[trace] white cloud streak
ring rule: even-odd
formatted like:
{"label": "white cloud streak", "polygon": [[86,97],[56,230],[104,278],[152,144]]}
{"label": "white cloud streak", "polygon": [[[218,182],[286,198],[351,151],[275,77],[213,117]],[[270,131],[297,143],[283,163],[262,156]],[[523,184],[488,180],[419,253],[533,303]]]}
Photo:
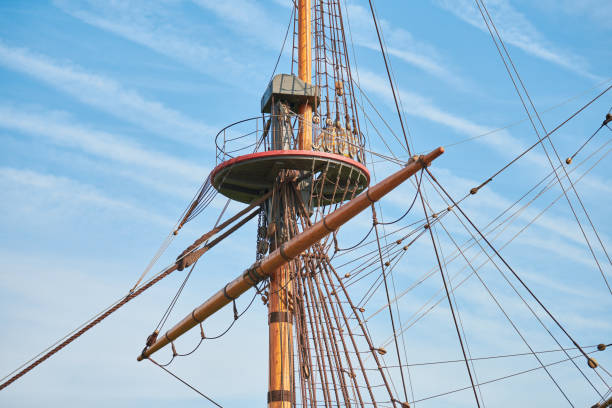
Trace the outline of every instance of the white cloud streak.
{"label": "white cloud streak", "polygon": [[225,82],[249,72],[248,66],[244,61],[239,62],[228,52],[221,47],[215,47],[208,44],[204,44],[195,39],[195,35],[187,31],[183,25],[180,29],[169,21],[169,10],[164,7],[163,3],[143,1],[137,2],[106,2],[55,0],[54,4],[66,13],[85,23],[117,35],[166,56],[200,72],[210,75]]}
{"label": "white cloud streak", "polygon": [[126,141],[118,136],[105,132],[92,129],[79,124],[69,123],[65,118],[66,114],[49,112],[26,112],[7,106],[0,105],[0,127],[25,133],[44,138],[54,144],[69,148],[77,149],[85,153],[117,163],[139,166],[140,171],[153,170],[170,173],[187,180],[196,181],[202,181],[208,173],[208,169],[188,162],[163,153],[148,150],[135,143]]}
{"label": "white cloud streak", "polygon": [[88,206],[110,210],[116,213],[127,214],[160,224],[165,227],[172,226],[174,222],[167,218],[135,206],[126,202],[106,195],[92,186],[86,185],[69,178],[40,173],[35,171],[18,169],[7,167],[0,167],[0,185],[5,194],[11,191],[24,195],[24,190],[31,192],[26,195],[30,198],[14,208],[21,212],[27,212],[29,207],[33,212],[26,217],[31,220],[32,214],[37,214],[38,206],[43,209],[49,205],[57,211],[59,202],[59,207],[73,206],[82,204]]}
{"label": "white cloud streak", "polygon": [[[490,132],[493,128],[476,123],[448,112],[436,106],[429,100],[415,93],[399,90],[403,106],[408,115],[419,117],[450,128],[457,133],[467,136],[473,136]],[[477,139],[478,142],[486,145],[505,157],[513,157],[522,152],[526,147],[523,143],[512,136],[508,131],[502,130],[486,137]],[[392,96],[386,80],[378,75],[368,71],[360,70],[359,75],[361,87],[368,91],[382,97],[391,104]],[[547,168],[547,163],[540,154],[532,151],[524,157],[532,164],[542,167]]]}
{"label": "white cloud streak", "polygon": [[[564,68],[584,77],[601,82],[601,77],[590,72],[590,67],[586,59],[572,52],[560,48],[546,39],[542,33],[521,13],[512,6],[508,0],[489,0],[486,4],[492,18],[504,41],[516,47],[533,56]],[[434,0],[441,7],[447,10],[469,24],[485,32],[488,31],[479,11],[472,0]]]}
{"label": "white cloud streak", "polygon": [[576,18],[581,16],[585,16],[595,22],[603,28],[608,30],[612,29],[610,22],[612,19],[612,2],[603,2],[599,0],[582,0],[578,1],[572,0],[541,0],[533,4],[549,13],[552,11],[560,11],[572,17]]}
{"label": "white cloud streak", "polygon": [[[595,271],[596,267],[583,238],[570,214],[568,209],[564,212],[564,216],[554,214],[549,210],[540,215],[543,209],[550,204],[552,200],[557,199],[557,205],[565,205],[563,201],[558,199],[558,188],[554,187],[554,195],[542,195],[527,207],[517,213],[509,226],[495,241],[498,246],[507,243],[516,233],[520,234],[514,245],[523,245],[545,251],[589,267]],[[513,201],[503,196],[490,187],[479,192],[478,200],[466,202],[465,207],[468,214],[475,214],[482,225],[512,205]],[[478,184],[478,182],[457,176],[449,170],[437,168],[437,173],[442,182],[450,188],[452,194],[458,196],[460,192],[468,191],[470,187]],[[527,202],[523,202],[519,206],[515,206],[507,215],[513,214]],[[579,179],[573,174],[574,184],[582,183],[586,178]],[[522,228],[533,221],[533,225],[527,230],[521,233]],[[604,233],[600,233],[604,242],[609,242],[608,238]],[[500,233],[503,229],[498,229],[493,235]]]}
{"label": "white cloud streak", "polygon": [[[273,20],[269,11],[263,8],[259,2],[250,0],[234,0],[230,2],[226,2],[214,0],[192,0],[195,4],[204,9],[214,12],[230,29],[244,35],[248,39],[255,39],[262,40],[267,47],[274,48],[280,47],[286,26],[286,21],[281,22]],[[286,5],[291,4],[287,1]]]}
{"label": "white cloud streak", "polygon": [[[414,38],[412,34],[404,29],[395,27],[385,19],[379,18],[378,22],[385,38],[388,53],[404,62],[417,68],[454,86],[459,89],[464,89],[468,87],[467,81],[452,71],[448,66],[434,46]],[[376,38],[370,12],[360,5],[353,3],[346,6],[354,43],[362,47],[379,52],[380,48]]]}
{"label": "white cloud streak", "polygon": [[190,118],[179,112],[165,106],[161,102],[148,100],[135,91],[124,88],[121,84],[112,79],[86,71],[78,66],[68,63],[60,63],[45,56],[33,53],[26,49],[9,47],[0,40],[0,64],[7,68],[33,77],[55,88],[72,96],[81,102],[99,109],[121,119],[135,124],[162,137],[180,141],[194,145],[201,145],[206,136],[213,134],[214,130],[205,124]]}

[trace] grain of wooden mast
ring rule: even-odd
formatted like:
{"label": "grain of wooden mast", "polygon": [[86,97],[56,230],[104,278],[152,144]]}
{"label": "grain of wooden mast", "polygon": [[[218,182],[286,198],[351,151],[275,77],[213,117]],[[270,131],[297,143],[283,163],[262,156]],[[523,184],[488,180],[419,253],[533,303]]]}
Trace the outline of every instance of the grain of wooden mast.
{"label": "grain of wooden mast", "polygon": [[[294,400],[293,387],[293,322],[289,304],[293,287],[290,264],[285,263],[272,271],[270,278],[269,296],[268,307],[269,337],[269,383],[267,399],[269,408],[291,408]],[[310,0],[298,0],[298,75],[306,84],[310,84],[312,80],[311,35],[311,17]],[[302,118],[298,135],[298,150],[312,150],[312,106],[305,102],[300,106],[298,111]],[[272,220],[281,219],[283,214],[272,215]],[[282,246],[285,242],[276,242],[275,245]],[[279,232],[282,225],[277,225]]]}
{"label": "grain of wooden mast", "polygon": [[[298,0],[298,74],[300,79],[310,86],[312,79],[312,46],[311,23],[311,0]],[[298,146],[300,150],[312,150],[312,105],[305,103],[299,107],[299,113],[303,118],[301,123],[298,141]]]}
{"label": "grain of wooden mast", "polygon": [[138,357],[139,361],[151,355],[179,337],[231,302],[227,295],[232,298],[236,298],[254,286],[253,277],[258,276],[261,280],[269,276],[273,271],[299,255],[331,232],[337,229],[369,206],[373,202],[377,201],[381,198],[443,153],[444,149],[440,147],[421,157],[417,161],[411,161],[407,166],[388,177],[328,215],[308,229],[299,234],[271,253],[258,264],[254,264],[248,269],[216,293],[162,336]]}

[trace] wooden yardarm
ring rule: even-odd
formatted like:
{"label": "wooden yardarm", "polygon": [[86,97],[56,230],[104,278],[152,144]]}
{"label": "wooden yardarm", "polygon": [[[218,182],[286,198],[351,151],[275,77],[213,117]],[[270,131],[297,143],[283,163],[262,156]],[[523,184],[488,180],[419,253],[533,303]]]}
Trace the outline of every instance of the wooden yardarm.
{"label": "wooden yardarm", "polygon": [[219,290],[212,296],[159,338],[138,357],[139,361],[148,357],[199,324],[238,297],[254,286],[257,282],[267,278],[276,270],[298,256],[330,233],[336,230],[405,181],[445,152],[443,148],[439,147],[428,154],[411,161],[408,165],[370,188],[360,195],[331,213],[315,224],[294,237],[272,252],[260,262],[254,264],[223,288]]}

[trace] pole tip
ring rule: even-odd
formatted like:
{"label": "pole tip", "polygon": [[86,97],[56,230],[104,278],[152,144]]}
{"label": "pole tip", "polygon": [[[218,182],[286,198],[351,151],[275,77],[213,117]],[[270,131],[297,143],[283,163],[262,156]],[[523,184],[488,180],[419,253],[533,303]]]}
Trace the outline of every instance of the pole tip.
{"label": "pole tip", "polygon": [[430,163],[435,159],[444,153],[444,147],[440,146],[429,153],[421,157],[428,167]]}

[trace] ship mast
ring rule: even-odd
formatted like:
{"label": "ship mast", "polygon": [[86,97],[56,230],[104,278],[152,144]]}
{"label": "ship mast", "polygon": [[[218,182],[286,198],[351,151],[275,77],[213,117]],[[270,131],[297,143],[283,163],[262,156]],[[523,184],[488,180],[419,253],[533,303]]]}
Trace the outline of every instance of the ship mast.
{"label": "ship mast", "polygon": [[[128,302],[174,271],[193,266],[201,256],[246,223],[258,216],[256,261],[162,335],[158,335],[190,275],[190,271],[160,323],[148,338],[138,360],[148,359],[216,405],[221,406],[165,368],[177,357],[194,353],[178,354],[173,341],[199,325],[201,338],[196,348],[206,339],[202,322],[232,303],[235,322],[240,316],[234,301],[253,287],[268,307],[269,343],[269,381],[267,397],[268,407],[281,408],[331,406],[410,408],[405,383],[403,402],[388,379],[390,368],[398,368],[404,383],[400,352],[396,342],[397,366],[384,360],[385,348],[373,342],[366,323],[383,308],[363,320],[366,302],[354,304],[346,288],[364,277],[350,281],[354,269],[340,277],[331,262],[337,252],[349,251],[359,246],[375,231],[380,267],[363,274],[379,271],[386,291],[390,262],[417,239],[399,249],[390,249],[421,229],[429,231],[470,380],[472,376],[436,245],[434,224],[455,208],[479,235],[479,239],[467,228],[473,240],[481,241],[495,254],[583,355],[591,369],[599,367],[546,308],[489,241],[458,205],[547,138],[552,145],[550,135],[612,88],[606,89],[551,132],[523,152],[457,202],[426,168],[445,151],[441,146],[425,155],[412,156],[403,168],[371,187],[365,157],[365,138],[361,132],[342,21],[341,0],[294,0],[292,14],[297,45],[298,76],[293,75],[296,60],[293,56],[291,73],[273,76],[261,100],[261,116],[239,121],[222,129],[215,138],[217,165],[180,220],[174,234],[208,205],[212,188],[224,195],[248,206],[220,224],[224,210],[215,225],[180,254],[173,265],[141,284],[145,272],[127,295],[12,373],[12,377],[0,384],[1,391],[92,328]],[[429,177],[440,196],[453,204],[442,211],[428,215],[425,195],[418,180],[414,200],[404,215],[394,221],[380,224],[393,224],[404,218],[420,195],[425,217],[424,223],[385,248],[387,262],[383,261],[374,203],[419,172]],[[372,228],[357,245],[340,249],[336,237],[338,229],[361,212],[372,207]],[[579,357],[569,355],[548,329],[543,326],[562,349],[534,352],[515,325],[510,322],[521,338],[544,369],[571,405],[570,401],[545,367]],[[545,366],[535,354],[563,350],[569,358]],[[612,407],[611,389],[600,375],[608,390],[604,395],[584,376],[601,398],[592,408]],[[150,357],[168,344],[172,347],[172,360],[161,365]],[[407,291],[391,300],[387,291],[386,296],[394,339],[397,335],[391,308]],[[603,127],[612,121],[612,116],[609,112],[600,128],[566,161],[567,165]],[[480,407],[475,387],[535,370],[531,369],[478,384],[471,383],[476,403]],[[385,65],[389,69],[371,1],[370,6]],[[417,399],[413,397],[414,403],[462,391],[468,387]],[[256,126],[240,137],[236,129],[254,124]],[[479,276],[484,286],[502,312],[506,313]],[[373,357],[369,366],[364,364],[363,356]],[[599,344],[596,351],[604,351],[608,345]],[[444,361],[416,364],[421,365],[448,363]],[[328,256],[333,243],[335,247],[332,257]],[[426,314],[420,314],[408,327]],[[513,355],[483,357],[490,359]],[[369,380],[377,374],[378,382]],[[395,91],[389,74],[393,96]]]}
{"label": "ship mast", "polygon": [[[444,151],[440,147],[427,155],[413,158],[404,168],[369,189],[370,176],[365,164],[362,135],[358,128],[344,38],[338,35],[341,17],[338,3],[327,3],[328,11],[315,7],[315,15],[330,16],[329,27],[321,20],[315,26],[316,41],[328,41],[331,54],[328,58],[315,48],[318,64],[313,78],[311,0],[298,0],[297,5],[297,33],[298,75],[278,74],[272,78],[261,100],[261,110],[265,117],[261,135],[257,132],[256,152],[235,157],[234,152],[244,150],[234,145],[237,139],[233,131],[226,139],[226,127],[216,137],[218,164],[210,175],[211,184],[221,193],[232,199],[255,206],[261,204],[258,230],[257,262],[215,294],[162,336],[153,338],[137,359],[144,360],[229,304],[250,288],[268,279],[262,290],[262,298],[268,304],[269,358],[267,403],[269,408],[293,408],[297,400],[316,404],[319,397],[330,407],[333,398],[346,404],[351,402],[350,389],[354,391],[358,403],[364,407],[359,387],[366,387],[372,404],[377,405],[361,357],[356,355],[363,377],[363,386],[354,372],[351,359],[360,351],[357,341],[353,336],[345,312],[341,317],[329,315],[329,307],[341,303],[337,291],[324,294],[313,287],[327,284],[317,275],[329,274],[330,263],[320,243],[332,232],[430,163]],[[383,378],[382,366],[376,355],[378,351],[361,325],[362,347],[369,349]],[[345,324],[351,344],[346,343],[342,333],[330,328]],[[397,400],[384,377],[384,388],[394,406]],[[196,261],[200,250],[181,263],[181,269]],[[314,374],[325,383],[330,378],[329,389],[319,390]],[[327,266],[313,266],[313,257]],[[324,304],[325,310],[320,312],[315,304]],[[330,341],[340,341],[343,346],[331,345]],[[321,341],[310,343],[317,335]]]}
{"label": "ship mast", "polygon": [[[294,386],[293,349],[293,316],[291,312],[289,303],[293,287],[291,270],[292,264],[287,263],[274,271],[270,277],[268,312],[269,334],[269,382],[267,400],[269,408],[291,408],[295,402]],[[310,0],[298,0],[298,74],[300,79],[309,85],[312,79],[311,18],[311,7]],[[299,112],[302,118],[298,133],[298,150],[311,150],[312,142],[312,107],[307,101],[299,106]],[[272,207],[272,220],[278,220],[282,219],[281,209],[285,207],[286,203],[280,201],[277,206]],[[282,232],[275,236],[282,238],[287,236]],[[282,227],[284,223],[278,221],[277,228]],[[276,242],[276,247],[280,247],[284,242]],[[278,198],[282,201],[284,197],[281,193]]]}
{"label": "ship mast", "polygon": [[[223,129],[216,137],[217,165],[209,177],[215,189],[229,198],[254,206],[260,205],[256,262],[250,268],[219,291],[158,339],[156,333],[137,359],[144,360],[232,302],[251,287],[266,281],[258,290],[268,306],[269,361],[267,402],[269,408],[292,408],[300,401],[302,405],[318,405],[318,401],[325,401],[326,406],[332,406],[334,400],[345,405],[365,406],[367,397],[376,407],[376,395],[370,384],[360,350],[372,355],[389,401],[396,407],[397,400],[387,381],[377,354],[385,352],[373,344],[363,326],[359,324],[360,338],[355,338],[349,320],[356,312],[345,313],[341,308],[344,302],[351,303],[347,292],[340,294],[332,288],[331,264],[326,254],[329,234],[423,168],[444,151],[440,147],[427,155],[412,158],[404,168],[374,186],[369,187],[370,177],[365,162],[363,135],[360,131],[341,20],[340,2],[318,2],[312,9],[310,0],[299,0],[295,5],[297,9],[297,49],[298,75],[278,74],[272,78],[261,99],[262,127],[246,134],[257,136],[254,144],[239,145],[244,140],[233,127],[243,123],[249,130],[250,120],[240,121]],[[209,238],[204,236],[186,250],[187,258],[179,257],[180,269],[194,263],[204,249],[193,250]],[[357,378],[355,363],[364,378]],[[317,65],[313,76],[313,51]],[[312,50],[313,31],[317,46]],[[312,14],[318,17],[313,28]],[[369,394],[362,396],[361,387]]]}
{"label": "ship mast", "polygon": [[[298,74],[300,79],[309,85],[312,80],[312,44],[311,21],[311,0],[298,0]],[[299,134],[299,149],[304,150],[311,150],[312,142],[311,137],[312,105],[307,102],[300,106],[299,112],[303,119]]]}
{"label": "ship mast", "polygon": [[[145,359],[199,324],[203,338],[203,321],[231,303],[250,288],[264,282],[258,289],[268,306],[268,408],[293,408],[300,401],[302,405],[318,405],[318,401],[325,401],[326,406],[332,406],[334,398],[339,404],[365,406],[367,397],[375,407],[376,398],[360,354],[362,349],[372,356],[389,402],[396,406],[397,399],[387,380],[377,353],[385,353],[373,344],[363,325],[358,324],[359,340],[354,337],[349,321],[355,312],[345,313],[341,305],[351,302],[348,293],[335,291],[330,272],[333,268],[326,254],[329,234],[423,168],[444,151],[441,147],[424,156],[413,157],[405,167],[376,185],[369,187],[370,175],[365,165],[364,142],[355,105],[339,1],[321,2],[311,8],[311,0],[297,0],[297,74],[278,74],[272,78],[261,100],[262,126],[252,130],[250,119],[237,122],[221,130],[215,139],[217,150],[217,165],[209,176],[212,186],[223,195],[253,207],[260,205],[255,264],[219,291],[158,339],[156,331],[138,359]],[[206,246],[196,250],[209,236],[202,236],[179,257],[180,270],[192,264],[205,250]],[[250,144],[237,135],[236,125],[248,127],[247,135],[256,135],[255,143]],[[313,51],[317,65],[313,76]],[[317,46],[312,50],[313,30]],[[311,17],[318,16],[313,28]],[[238,316],[234,303],[234,319]]]}

